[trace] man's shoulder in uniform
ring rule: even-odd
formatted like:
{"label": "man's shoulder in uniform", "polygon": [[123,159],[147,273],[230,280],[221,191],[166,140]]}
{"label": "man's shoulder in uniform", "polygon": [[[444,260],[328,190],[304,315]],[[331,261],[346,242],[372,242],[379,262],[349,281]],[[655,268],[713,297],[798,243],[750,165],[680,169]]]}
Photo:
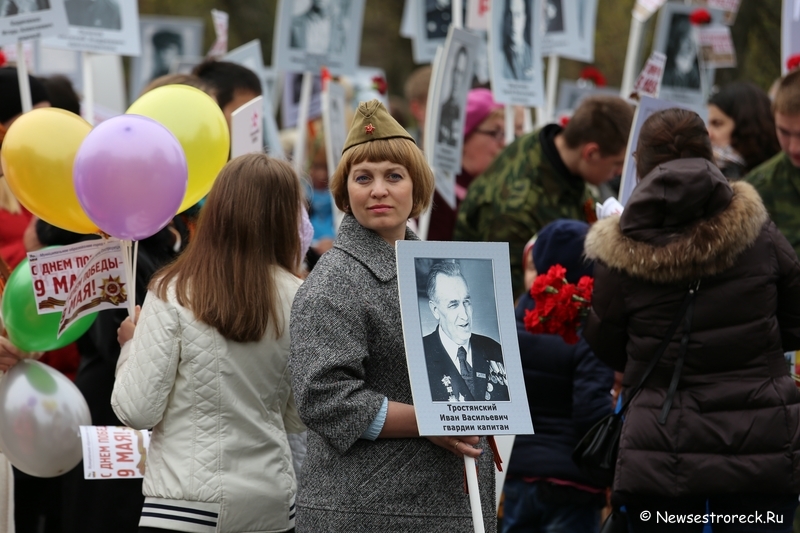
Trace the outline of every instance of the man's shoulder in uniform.
{"label": "man's shoulder in uniform", "polygon": [[783,177],[795,174],[800,176],[800,170],[792,164],[788,157],[783,151],[776,155],[751,171],[743,180],[751,184],[760,191],[764,188],[770,188],[783,182]]}

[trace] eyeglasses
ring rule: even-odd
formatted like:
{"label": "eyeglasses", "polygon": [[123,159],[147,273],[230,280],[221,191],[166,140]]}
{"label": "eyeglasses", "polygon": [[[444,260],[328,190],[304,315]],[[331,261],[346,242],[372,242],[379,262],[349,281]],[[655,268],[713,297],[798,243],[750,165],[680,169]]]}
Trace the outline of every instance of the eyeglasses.
{"label": "eyeglasses", "polygon": [[478,129],[473,132],[489,136],[494,138],[497,142],[501,143],[505,141],[505,130],[480,130]]}

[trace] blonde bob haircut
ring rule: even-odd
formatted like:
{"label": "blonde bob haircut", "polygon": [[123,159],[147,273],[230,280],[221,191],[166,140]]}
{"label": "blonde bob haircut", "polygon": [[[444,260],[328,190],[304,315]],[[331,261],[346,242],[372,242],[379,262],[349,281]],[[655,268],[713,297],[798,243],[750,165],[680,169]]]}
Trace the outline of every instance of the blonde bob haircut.
{"label": "blonde bob haircut", "polygon": [[379,162],[388,161],[395,164],[403,165],[408,171],[412,181],[413,206],[409,218],[417,217],[428,208],[431,203],[435,185],[433,173],[422,152],[410,139],[399,138],[378,139],[353,146],[344,153],[330,181],[330,189],[337,207],[344,212],[350,212],[350,205],[347,187],[348,177],[352,166],[364,162]]}

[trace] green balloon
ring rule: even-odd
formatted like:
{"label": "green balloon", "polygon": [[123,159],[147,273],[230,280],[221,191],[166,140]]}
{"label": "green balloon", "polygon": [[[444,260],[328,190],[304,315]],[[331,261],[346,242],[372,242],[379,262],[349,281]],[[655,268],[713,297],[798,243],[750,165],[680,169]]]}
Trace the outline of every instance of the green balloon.
{"label": "green balloon", "polygon": [[79,338],[90,328],[98,313],[86,316],[76,321],[65,330],[59,339],[57,335],[58,327],[61,317],[61,313],[38,314],[34,292],[32,278],[27,258],[15,268],[9,278],[2,296],[2,317],[10,341],[20,349],[29,352],[51,351],[66,346]]}

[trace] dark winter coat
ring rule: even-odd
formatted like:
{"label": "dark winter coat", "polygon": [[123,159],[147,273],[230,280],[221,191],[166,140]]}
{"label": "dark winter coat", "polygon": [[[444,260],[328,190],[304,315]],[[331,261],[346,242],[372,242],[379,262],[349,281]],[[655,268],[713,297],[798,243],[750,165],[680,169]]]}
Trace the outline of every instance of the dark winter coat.
{"label": "dark winter coat", "polygon": [[636,384],[675,316],[692,280],[699,280],[687,353],[672,407],[663,426],[658,421],[679,350],[682,328],[676,333],[648,382],[631,404],[623,426],[614,486],[616,498],[623,501],[632,494],[672,497],[743,492],[781,494],[800,494],[800,397],[785,362],[784,351],[800,349],[800,264],[793,249],[772,223],[757,192],[748,183],[729,183],[712,163],[702,159],[679,159],[659,166],[637,186],[622,216],[599,221],[586,236],[586,256],[596,260],[593,310],[584,334],[598,357],[616,369],[625,371],[624,387]]}
{"label": "dark winter coat", "polygon": [[527,292],[518,301],[516,312],[518,338],[528,401],[535,431],[535,435],[517,435],[508,467],[508,476],[518,478],[531,477],[556,479],[588,486],[595,486],[578,468],[571,458],[572,452],[581,437],[598,421],[612,411],[611,389],[614,383],[614,371],[596,358],[583,337],[576,345],[568,345],[559,335],[533,334],[526,331],[523,323],[526,310],[532,310],[536,305]]}

